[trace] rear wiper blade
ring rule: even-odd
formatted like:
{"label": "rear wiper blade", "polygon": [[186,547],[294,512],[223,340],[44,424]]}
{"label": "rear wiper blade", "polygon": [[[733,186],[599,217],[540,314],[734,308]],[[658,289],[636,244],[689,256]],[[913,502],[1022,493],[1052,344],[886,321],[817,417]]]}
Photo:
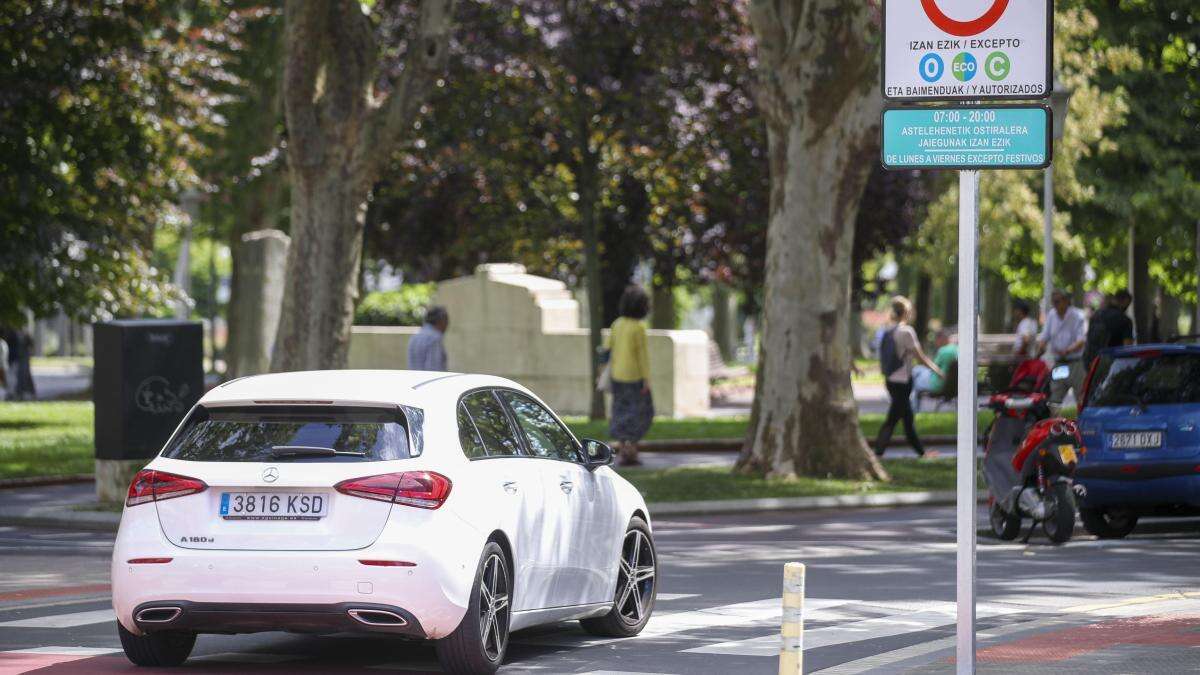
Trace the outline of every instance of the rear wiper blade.
{"label": "rear wiper blade", "polygon": [[363,452],[340,451],[333,448],[314,446],[273,446],[271,452],[272,456],[277,458],[288,457],[325,457],[342,456],[365,457],[367,453]]}

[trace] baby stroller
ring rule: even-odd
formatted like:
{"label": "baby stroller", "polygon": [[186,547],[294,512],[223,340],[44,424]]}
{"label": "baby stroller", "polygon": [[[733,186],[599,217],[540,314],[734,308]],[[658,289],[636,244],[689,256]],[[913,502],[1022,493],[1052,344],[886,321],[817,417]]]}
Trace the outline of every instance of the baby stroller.
{"label": "baby stroller", "polygon": [[1050,417],[1049,386],[1054,374],[1042,360],[1030,359],[1018,365],[1007,389],[991,396],[988,405],[995,415],[985,434],[984,474],[989,494],[989,520],[993,533],[1003,541],[1017,538],[1023,518],[1031,518],[1033,522],[1023,541],[1028,541],[1037,524],[1041,523],[1046,534],[1055,543],[1067,542],[1073,533],[1076,510],[1073,476],[1082,444],[1074,421]]}

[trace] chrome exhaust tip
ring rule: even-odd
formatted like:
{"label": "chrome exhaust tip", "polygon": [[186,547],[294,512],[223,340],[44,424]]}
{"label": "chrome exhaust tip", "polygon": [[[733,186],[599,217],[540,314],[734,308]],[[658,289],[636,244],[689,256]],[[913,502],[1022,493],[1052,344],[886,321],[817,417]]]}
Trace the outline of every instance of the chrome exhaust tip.
{"label": "chrome exhaust tip", "polygon": [[353,618],[361,623],[372,626],[404,626],[408,623],[406,619],[398,614],[389,611],[376,609],[352,609],[348,610],[348,614]]}
{"label": "chrome exhaust tip", "polygon": [[169,623],[179,617],[182,613],[182,609],[178,607],[154,607],[141,610],[135,616],[136,621],[142,623]]}

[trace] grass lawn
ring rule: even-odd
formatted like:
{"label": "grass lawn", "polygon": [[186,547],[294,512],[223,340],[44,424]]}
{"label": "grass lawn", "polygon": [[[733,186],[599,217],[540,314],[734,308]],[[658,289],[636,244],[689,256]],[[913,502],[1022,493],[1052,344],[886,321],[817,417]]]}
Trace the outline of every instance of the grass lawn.
{"label": "grass lawn", "polygon": [[31,356],[31,366],[36,367],[55,367],[59,368],[68,367],[93,367],[93,358],[90,356]]}
{"label": "grass lawn", "polygon": [[879,359],[871,358],[858,358],[854,360],[855,366],[859,372],[852,375],[852,381],[861,384],[876,384],[881,385],[885,382],[880,369]]}
{"label": "grass lawn", "polygon": [[648,502],[823,496],[853,494],[940,490],[953,490],[955,486],[955,458],[923,460],[912,458],[883,459],[884,466],[893,479],[887,483],[801,477],[794,479],[765,479],[734,474],[722,467],[687,467],[657,470],[645,469],[619,469],[620,473],[636,486]]}
{"label": "grass lawn", "polygon": [[93,415],[91,402],[0,402],[0,478],[91,473],[93,469]]}

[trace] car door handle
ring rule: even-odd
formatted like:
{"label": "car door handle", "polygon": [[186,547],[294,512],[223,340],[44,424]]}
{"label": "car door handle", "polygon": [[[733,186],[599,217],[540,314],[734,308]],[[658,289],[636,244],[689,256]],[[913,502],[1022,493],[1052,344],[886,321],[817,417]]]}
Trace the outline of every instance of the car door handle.
{"label": "car door handle", "polygon": [[502,485],[504,491],[510,494],[516,494],[518,491],[518,483],[515,481],[505,481]]}
{"label": "car door handle", "polygon": [[565,493],[570,494],[573,489],[573,482],[568,480],[560,481],[560,489]]}

